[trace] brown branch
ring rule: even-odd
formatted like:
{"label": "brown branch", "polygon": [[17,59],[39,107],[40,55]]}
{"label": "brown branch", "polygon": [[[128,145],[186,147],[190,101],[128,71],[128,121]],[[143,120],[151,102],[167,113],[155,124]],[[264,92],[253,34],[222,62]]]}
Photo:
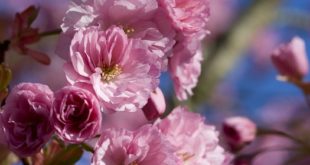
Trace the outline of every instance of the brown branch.
{"label": "brown branch", "polygon": [[3,63],[5,59],[5,55],[6,51],[8,51],[9,50],[10,42],[9,40],[6,40],[1,43],[0,44],[0,64],[2,64]]}

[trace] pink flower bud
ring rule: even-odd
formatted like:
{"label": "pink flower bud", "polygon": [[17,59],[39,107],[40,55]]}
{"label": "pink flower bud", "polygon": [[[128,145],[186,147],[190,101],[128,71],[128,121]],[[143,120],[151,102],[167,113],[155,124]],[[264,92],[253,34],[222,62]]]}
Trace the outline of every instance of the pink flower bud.
{"label": "pink flower bud", "polygon": [[232,151],[237,151],[243,147],[245,145],[251,142],[255,139],[256,135],[256,125],[252,121],[247,118],[241,117],[232,117],[226,119],[223,124],[223,131],[224,137],[227,143]]}
{"label": "pink flower bud", "polygon": [[149,121],[152,121],[156,119],[165,112],[166,106],[165,99],[163,94],[160,88],[156,88],[156,90],[155,91],[151,93],[150,98],[149,98],[147,103],[142,109],[144,113],[144,114]]}
{"label": "pink flower bud", "polygon": [[272,61],[274,65],[278,71],[281,75],[299,79],[303,78],[307,73],[308,75],[308,62],[306,53],[304,40],[298,37],[294,37],[290,43],[282,45],[275,50],[273,52],[271,56]]}

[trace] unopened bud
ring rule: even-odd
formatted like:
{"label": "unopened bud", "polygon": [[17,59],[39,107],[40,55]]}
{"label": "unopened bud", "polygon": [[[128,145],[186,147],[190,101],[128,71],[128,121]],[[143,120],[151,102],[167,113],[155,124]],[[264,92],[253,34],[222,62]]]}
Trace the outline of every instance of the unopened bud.
{"label": "unopened bud", "polygon": [[305,48],[305,45],[304,40],[298,37],[294,37],[290,43],[281,45],[275,50],[273,52],[271,56],[272,61],[274,65],[282,77],[283,76],[287,76],[291,78],[300,79],[302,79],[307,73],[308,75],[308,61]]}
{"label": "unopened bud", "polygon": [[151,93],[150,98],[149,98],[147,103],[142,109],[144,113],[144,114],[149,121],[153,121],[159,117],[165,112],[166,106],[165,99],[163,94],[160,88],[156,88],[156,90],[155,91]]}

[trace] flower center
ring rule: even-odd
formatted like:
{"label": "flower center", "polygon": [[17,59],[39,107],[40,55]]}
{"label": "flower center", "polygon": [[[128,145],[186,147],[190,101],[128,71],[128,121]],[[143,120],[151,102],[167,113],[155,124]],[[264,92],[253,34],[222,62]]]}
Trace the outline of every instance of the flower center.
{"label": "flower center", "polygon": [[138,165],[138,164],[136,160],[132,162],[128,165]]}
{"label": "flower center", "polygon": [[128,35],[133,34],[131,33],[135,32],[135,29],[131,27],[127,26],[123,26],[123,28],[124,32]]}
{"label": "flower center", "polygon": [[194,158],[194,154],[192,154],[185,152],[187,153],[179,153],[177,154],[183,161],[184,162],[192,158],[193,156]]}
{"label": "flower center", "polygon": [[108,82],[116,77],[121,74],[122,70],[120,66],[117,63],[116,65],[110,66],[104,66],[100,69],[102,69],[101,78],[102,81],[106,81]]}

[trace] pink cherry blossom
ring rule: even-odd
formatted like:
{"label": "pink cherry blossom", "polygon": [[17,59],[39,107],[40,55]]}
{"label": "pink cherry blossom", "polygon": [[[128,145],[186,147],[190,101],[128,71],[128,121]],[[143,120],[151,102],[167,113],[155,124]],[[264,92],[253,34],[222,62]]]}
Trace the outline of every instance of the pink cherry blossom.
{"label": "pink cherry blossom", "polygon": [[133,132],[122,129],[111,129],[104,132],[102,134],[96,145],[94,155],[92,159],[92,165],[139,165],[174,165],[178,164],[178,160],[170,143],[165,140],[158,130],[158,129],[149,125],[146,125]]}
{"label": "pink cherry blossom", "polygon": [[222,165],[225,159],[225,154],[223,149],[219,145],[218,134],[214,126],[204,124],[204,119],[198,114],[188,111],[188,109],[184,107],[176,107],[166,118],[161,120],[157,120],[155,124],[161,131],[166,137],[171,144],[177,149],[176,153],[181,161],[185,164],[196,165]]}
{"label": "pink cherry blossom", "polygon": [[164,96],[160,88],[156,88],[156,90],[155,91],[151,93],[150,98],[149,98],[147,103],[142,109],[144,113],[144,114],[148,120],[152,121],[156,119],[165,112],[166,106],[166,104]]}
{"label": "pink cherry blossom", "polygon": [[73,86],[67,86],[55,93],[55,99],[53,103],[52,123],[58,136],[65,141],[72,143],[82,142],[88,139],[93,137],[97,134],[100,129],[101,123],[101,116],[100,105],[96,97],[92,93],[85,89]]}
{"label": "pink cherry blossom", "polygon": [[186,100],[189,96],[193,95],[192,89],[193,90],[194,86],[195,88],[198,82],[198,78],[201,72],[201,63],[203,59],[202,54],[202,52],[200,48],[200,44],[197,40],[188,38],[177,44],[174,49],[173,56],[170,58],[169,63],[169,71],[171,75],[173,82],[174,88],[176,95],[179,100]]}
{"label": "pink cherry blossom", "polygon": [[299,79],[304,77],[309,71],[308,61],[306,52],[305,47],[305,45],[304,40],[298,37],[294,37],[290,43],[281,45],[280,47],[273,52],[271,58],[274,65],[277,69],[281,75]]}
{"label": "pink cherry blossom", "polygon": [[135,39],[129,39],[122,29],[118,27],[113,26],[106,31],[102,31],[99,27],[91,27],[81,30],[75,34],[70,47],[70,52],[71,62],[68,62],[65,66],[65,70],[67,78],[70,83],[85,86],[91,86],[94,92],[107,110],[113,111],[135,111],[146,104],[150,94],[158,86],[160,70],[160,64],[158,58],[148,51],[141,40]]}
{"label": "pink cherry blossom", "polygon": [[175,32],[169,21],[167,16],[162,14],[156,0],[84,0],[86,1],[75,0],[69,9],[66,13],[63,24],[61,26],[64,33],[61,35],[58,46],[57,51],[59,55],[66,57],[68,53],[68,47],[74,33],[82,28],[93,26],[98,26],[103,29],[105,29],[115,25],[123,29],[130,38],[139,38],[148,46],[147,48],[157,56],[162,58],[162,68],[165,69],[167,58],[170,53],[172,48],[175,43],[174,39]]}
{"label": "pink cherry blossom", "polygon": [[195,35],[196,37],[198,33],[203,35],[200,35],[199,39],[202,39],[207,32],[206,28],[205,27],[210,15],[209,2],[209,0],[158,0],[161,7],[163,7],[165,11],[169,16],[175,28],[184,35],[186,36],[190,36]]}
{"label": "pink cherry blossom", "polygon": [[256,124],[247,118],[241,117],[232,117],[226,119],[223,124],[223,131],[224,137],[231,150],[235,151],[241,148],[246,144],[252,142],[256,137]]}
{"label": "pink cherry blossom", "polygon": [[51,111],[51,107],[53,99],[53,93],[48,86],[40,84],[30,83],[21,83],[14,87],[8,97],[2,111],[1,110],[0,116],[2,127],[9,149],[16,153],[18,155],[23,157],[31,155],[39,151],[47,142],[50,138],[53,132],[53,128],[50,121]]}

